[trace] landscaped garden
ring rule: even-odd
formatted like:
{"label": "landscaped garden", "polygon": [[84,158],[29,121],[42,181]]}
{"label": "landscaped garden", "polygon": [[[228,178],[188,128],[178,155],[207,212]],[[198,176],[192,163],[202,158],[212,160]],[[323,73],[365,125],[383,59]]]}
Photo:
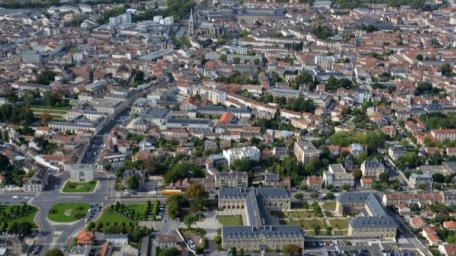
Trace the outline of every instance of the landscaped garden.
{"label": "landscaped garden", "polygon": [[62,191],[66,193],[84,193],[93,192],[95,189],[97,181],[83,182],[79,182],[67,181]]}
{"label": "landscaped garden", "polygon": [[57,222],[71,222],[76,221],[83,218],[87,214],[90,207],[90,205],[86,203],[57,203],[52,206],[49,212],[48,218],[52,221]]}
{"label": "landscaped garden", "polygon": [[117,224],[124,223],[128,224],[130,223],[135,224],[139,221],[145,220],[149,211],[153,210],[150,201],[145,203],[137,204],[124,204],[118,203],[111,205],[105,209],[102,215],[98,221],[97,219],[97,223],[102,223],[105,225],[114,225],[114,223],[119,223]]}
{"label": "landscaped garden", "polygon": [[324,209],[328,211],[334,211],[336,208],[336,201],[326,201],[328,202],[324,202],[323,206],[323,210]]}
{"label": "landscaped garden", "polygon": [[38,117],[43,115],[46,114],[50,115],[52,118],[52,120],[61,120],[65,119],[63,117],[71,108],[70,106],[58,107],[42,105],[40,105],[34,104],[36,105],[31,105],[30,108],[33,112],[34,115],[38,116]]}
{"label": "landscaped garden", "polygon": [[24,204],[20,205],[0,205],[0,231],[7,231],[14,234],[26,235],[30,233],[35,226],[34,222],[34,218],[37,212],[37,208]]}
{"label": "landscaped garden", "polygon": [[130,237],[133,243],[137,243],[145,235],[151,232],[151,230],[147,228],[138,226],[138,222],[141,221],[146,220],[148,216],[154,212],[153,205],[149,201],[139,204],[122,204],[118,202],[115,204],[108,206],[103,212],[101,217],[95,222],[90,222],[87,227],[91,230],[101,231],[105,233],[120,233],[129,234]]}

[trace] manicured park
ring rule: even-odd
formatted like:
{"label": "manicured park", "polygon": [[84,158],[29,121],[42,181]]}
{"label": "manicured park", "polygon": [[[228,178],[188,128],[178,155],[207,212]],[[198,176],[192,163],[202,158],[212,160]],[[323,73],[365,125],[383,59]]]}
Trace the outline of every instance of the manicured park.
{"label": "manicured park", "polygon": [[145,220],[147,210],[146,207],[146,202],[141,204],[115,204],[111,205],[104,210],[102,216],[97,221],[97,223],[101,223],[105,224],[110,223],[107,225],[116,223],[118,224],[123,223],[127,224],[132,223],[136,225],[137,221]]}
{"label": "manicured park", "polygon": [[86,203],[57,203],[52,206],[49,212],[48,218],[52,221],[57,222],[71,222],[76,221],[83,218],[87,213],[90,207],[90,205]]}
{"label": "manicured park", "polygon": [[32,105],[30,107],[34,114],[34,115],[39,116],[40,116],[44,114],[49,114],[52,118],[54,120],[63,120],[63,116],[72,108],[70,107],[51,107],[43,105]]}
{"label": "manicured park", "polygon": [[236,226],[243,225],[242,218],[243,217],[239,215],[235,215],[233,216],[217,216],[217,218],[221,224],[222,224],[225,226]]}
{"label": "manicured park", "polygon": [[84,182],[79,182],[67,181],[62,191],[66,193],[84,193],[93,192],[95,189],[96,185],[96,181]]}
{"label": "manicured park", "polygon": [[0,222],[8,224],[14,221],[19,222],[17,223],[24,222],[28,222],[33,224],[34,222],[34,218],[37,212],[37,208],[27,205],[0,205]]}

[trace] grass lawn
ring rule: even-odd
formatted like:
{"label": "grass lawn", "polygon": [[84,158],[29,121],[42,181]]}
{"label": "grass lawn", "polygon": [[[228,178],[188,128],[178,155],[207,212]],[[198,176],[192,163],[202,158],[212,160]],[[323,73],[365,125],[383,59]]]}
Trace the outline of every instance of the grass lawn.
{"label": "grass lawn", "polygon": [[36,116],[40,116],[46,113],[53,117],[54,120],[63,120],[63,115],[68,112],[71,108],[72,107],[51,107],[44,105],[31,105],[30,108]]}
{"label": "grass lawn", "polygon": [[100,219],[97,220],[97,222],[108,223],[114,223],[116,222],[120,224],[121,223],[129,224],[130,223],[136,224],[136,221],[119,213],[114,211],[109,213],[105,211],[100,218]]}
{"label": "grass lawn", "polygon": [[96,185],[96,181],[84,182],[76,182],[68,181],[67,183],[66,181],[64,188],[63,187],[63,192],[72,193],[91,192],[95,190]]}
{"label": "grass lawn", "polygon": [[35,226],[34,222],[34,218],[37,212],[36,208],[32,206],[27,206],[24,212],[24,209],[22,205],[0,205],[0,221],[2,222],[6,222],[7,225],[12,222],[15,221],[19,223],[24,222],[29,222],[33,224]]}
{"label": "grass lawn", "polygon": [[136,224],[140,220],[144,220],[144,215],[146,204],[145,203],[141,204],[123,204],[123,209],[116,210],[114,205],[109,206],[108,208],[104,210],[102,216],[96,222],[109,223],[118,223],[118,224],[122,223],[129,224],[129,223]]}
{"label": "grass lawn", "polygon": [[51,221],[58,222],[70,222],[78,220],[84,217],[87,213],[90,206],[88,203],[57,203],[52,206],[49,213],[48,217]]}
{"label": "grass lawn", "polygon": [[342,218],[340,219],[331,219],[329,220],[331,227],[333,227],[335,229],[348,229],[348,219],[346,218]]}
{"label": "grass lawn", "polygon": [[243,225],[242,218],[242,216],[240,215],[236,215],[234,216],[217,216],[217,218],[221,224],[222,223],[225,226],[236,226]]}
{"label": "grass lawn", "polygon": [[299,210],[295,211],[291,211],[287,212],[288,216],[292,218],[302,219],[303,218],[315,218],[316,216],[313,210]]}
{"label": "grass lawn", "polygon": [[333,234],[336,235],[347,235],[348,231],[349,230],[333,230]]}
{"label": "grass lawn", "polygon": [[308,229],[313,229],[313,226],[316,225],[320,226],[320,228],[324,228],[325,226],[325,220],[323,219],[304,219],[306,220],[293,221],[293,225],[294,224],[301,226],[304,229],[310,230]]}
{"label": "grass lawn", "polygon": [[334,201],[327,201],[329,202],[325,202],[323,205],[323,209],[327,210],[328,211],[334,211],[336,208],[336,202]]}

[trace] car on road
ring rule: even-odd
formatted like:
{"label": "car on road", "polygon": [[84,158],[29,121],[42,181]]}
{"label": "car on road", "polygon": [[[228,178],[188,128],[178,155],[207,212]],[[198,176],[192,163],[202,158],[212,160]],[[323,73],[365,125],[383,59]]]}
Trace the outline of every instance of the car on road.
{"label": "car on road", "polygon": [[34,245],[32,248],[31,252],[33,253],[31,254],[38,255],[39,255],[41,251],[42,247],[41,245]]}
{"label": "car on road", "polygon": [[20,198],[16,195],[12,196],[13,199],[17,199]]}

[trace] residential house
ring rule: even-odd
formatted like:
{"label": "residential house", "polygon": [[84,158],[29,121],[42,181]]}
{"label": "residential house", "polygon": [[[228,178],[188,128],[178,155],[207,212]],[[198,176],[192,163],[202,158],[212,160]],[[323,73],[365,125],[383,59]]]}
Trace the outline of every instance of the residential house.
{"label": "residential house", "polygon": [[361,169],[363,176],[377,177],[378,178],[384,171],[385,173],[385,168],[382,162],[380,162],[376,157],[375,159],[369,160],[365,160],[361,165]]}
{"label": "residential house", "polygon": [[422,231],[422,236],[428,241],[429,245],[433,246],[437,246],[442,242],[440,238],[437,233],[438,229],[437,227],[429,226],[425,226]]}
{"label": "residential house", "polygon": [[430,189],[432,188],[433,180],[432,176],[428,174],[422,174],[412,173],[409,178],[409,183],[412,188],[419,188]]}
{"label": "residential house", "polygon": [[309,190],[318,191],[322,188],[323,182],[323,177],[321,176],[310,176],[308,177],[307,178],[307,186]]}

